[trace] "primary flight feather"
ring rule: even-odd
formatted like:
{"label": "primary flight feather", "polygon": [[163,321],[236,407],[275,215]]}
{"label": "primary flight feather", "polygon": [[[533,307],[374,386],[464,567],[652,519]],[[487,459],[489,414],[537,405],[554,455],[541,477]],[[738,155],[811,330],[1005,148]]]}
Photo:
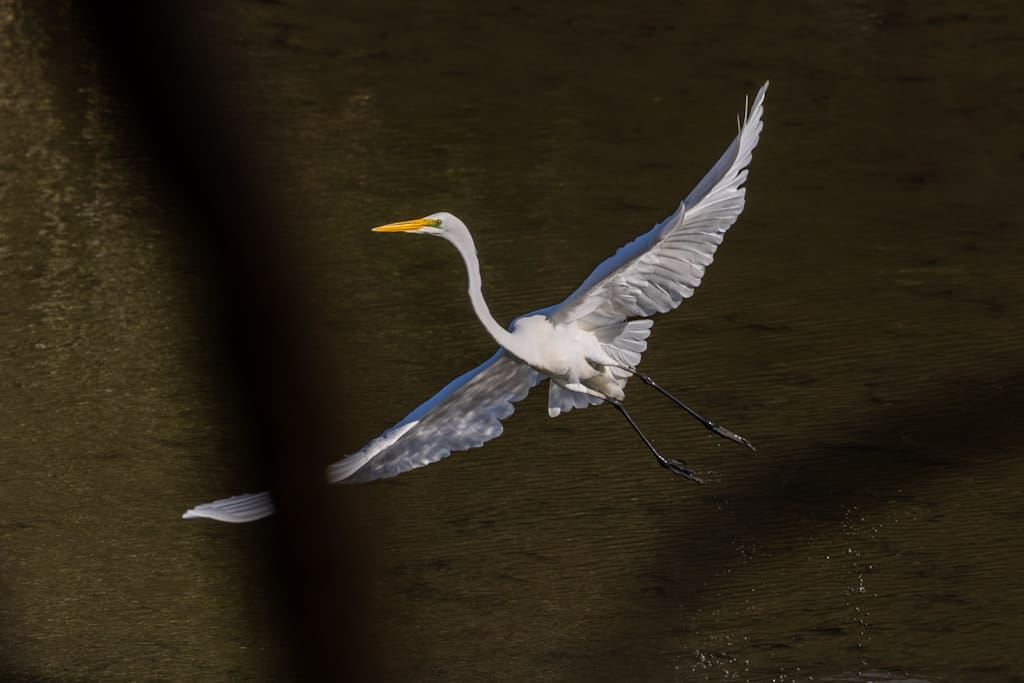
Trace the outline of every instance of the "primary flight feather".
{"label": "primary flight feather", "polygon": [[[362,482],[388,477],[438,461],[453,452],[480,446],[502,434],[502,421],[514,412],[514,404],[545,378],[550,380],[548,412],[553,417],[572,409],[607,402],[623,415],[664,468],[691,479],[700,480],[680,461],[660,455],[622,405],[625,384],[633,375],[655,388],[719,435],[753,448],[746,439],[702,417],[637,370],[653,323],[648,316],[674,309],[698,287],[725,234],[744,209],[746,173],[761,131],[767,81],[757,93],[728,149],[672,215],[607,258],[563,303],[517,318],[507,330],[496,322],[484,301],[475,244],[465,223],[449,213],[436,213],[421,219],[390,224],[373,229],[379,232],[406,232],[444,237],[458,249],[466,265],[471,303],[479,319],[501,348],[488,361],[460,377],[366,446],[328,467],[329,482]],[[188,509],[183,518],[207,518],[231,522],[247,522],[272,514],[274,505],[268,492],[231,497]]]}

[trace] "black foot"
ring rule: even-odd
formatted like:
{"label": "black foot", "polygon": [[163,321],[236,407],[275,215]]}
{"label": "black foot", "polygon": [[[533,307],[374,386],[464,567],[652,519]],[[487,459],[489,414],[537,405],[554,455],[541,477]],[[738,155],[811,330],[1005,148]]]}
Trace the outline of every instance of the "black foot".
{"label": "black foot", "polygon": [[654,388],[672,401],[700,422],[707,429],[722,437],[744,446],[756,452],[756,449],[750,441],[738,434],[705,418],[689,407],[655,382],[648,374],[633,370],[633,374],[645,383]]}
{"label": "black foot", "polygon": [[660,454],[622,405],[620,401],[612,398],[605,399],[620,412],[655,457],[660,465],[676,475],[682,476],[698,483],[703,483],[703,481],[681,461],[666,457]]}
{"label": "black foot", "polygon": [[707,427],[715,433],[738,444],[745,446],[756,453],[756,449],[752,443],[745,438],[718,424],[708,421]]}
{"label": "black foot", "polygon": [[693,471],[689,469],[681,462],[677,460],[658,455],[657,458],[660,465],[675,474],[700,484],[704,483],[702,479],[697,476]]}

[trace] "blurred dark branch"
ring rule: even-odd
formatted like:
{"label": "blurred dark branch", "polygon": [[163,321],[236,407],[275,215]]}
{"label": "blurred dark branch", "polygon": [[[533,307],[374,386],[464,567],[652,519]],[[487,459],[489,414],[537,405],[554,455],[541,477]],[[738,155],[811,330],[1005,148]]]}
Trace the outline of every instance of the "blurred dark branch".
{"label": "blurred dark branch", "polygon": [[265,169],[245,133],[260,127],[226,98],[217,78],[225,62],[221,47],[203,24],[199,5],[166,2],[121,4],[78,2],[74,18],[100,57],[101,77],[115,99],[115,110],[128,112],[128,141],[153,160],[152,172],[171,200],[179,202],[183,242],[199,251],[212,272],[210,298],[219,304],[219,318],[207,335],[221,343],[232,395],[249,419],[253,467],[262,471],[261,481],[271,482],[279,513],[272,523],[274,546],[266,549],[279,581],[279,634],[290,650],[293,667],[307,680],[337,680],[347,676],[366,679],[361,607],[350,589],[357,579],[350,558],[358,557],[351,534],[340,528],[337,515],[328,515],[323,464],[338,456],[335,420],[326,410],[341,388],[330,384],[340,374],[333,371],[309,308],[309,287],[287,229],[296,224],[296,212],[258,169]]}

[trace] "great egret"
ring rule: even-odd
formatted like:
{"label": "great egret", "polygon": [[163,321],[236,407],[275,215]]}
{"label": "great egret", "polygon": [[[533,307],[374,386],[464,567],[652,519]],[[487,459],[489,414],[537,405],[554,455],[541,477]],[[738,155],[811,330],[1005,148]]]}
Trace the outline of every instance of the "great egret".
{"label": "great egret", "polygon": [[[531,388],[546,378],[550,380],[548,411],[551,416],[605,402],[617,408],[663,467],[678,475],[700,481],[683,463],[660,454],[622,405],[625,384],[632,375],[661,392],[716,434],[752,448],[748,440],[702,417],[637,370],[653,323],[647,316],[672,310],[697,288],[721,241],[744,207],[746,174],[761,131],[766,82],[759,90],[728,149],[672,215],[607,258],[563,303],[519,317],[507,330],[494,320],[483,298],[476,248],[466,224],[447,212],[373,228],[377,232],[400,232],[443,237],[455,246],[466,264],[471,304],[482,324],[500,348],[487,362],[456,379],[390,429],[358,451],[327,467],[329,482],[362,482],[388,477],[438,461],[453,452],[478,447],[503,433],[502,421],[514,412],[514,403],[523,399]],[[208,518],[230,522],[249,522],[274,512],[269,492],[236,496],[188,509],[183,518]]]}

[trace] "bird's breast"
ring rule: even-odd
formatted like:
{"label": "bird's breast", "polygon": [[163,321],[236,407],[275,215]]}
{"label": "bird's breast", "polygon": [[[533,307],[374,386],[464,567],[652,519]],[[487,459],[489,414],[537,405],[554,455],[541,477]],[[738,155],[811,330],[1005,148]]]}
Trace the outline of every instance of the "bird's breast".
{"label": "bird's breast", "polygon": [[518,321],[513,330],[513,334],[520,346],[519,352],[513,351],[518,357],[536,370],[554,379],[569,382],[580,382],[602,372],[593,366],[589,359],[593,358],[593,347],[596,342],[592,334],[579,328],[575,325],[554,325],[544,316],[529,316]]}

